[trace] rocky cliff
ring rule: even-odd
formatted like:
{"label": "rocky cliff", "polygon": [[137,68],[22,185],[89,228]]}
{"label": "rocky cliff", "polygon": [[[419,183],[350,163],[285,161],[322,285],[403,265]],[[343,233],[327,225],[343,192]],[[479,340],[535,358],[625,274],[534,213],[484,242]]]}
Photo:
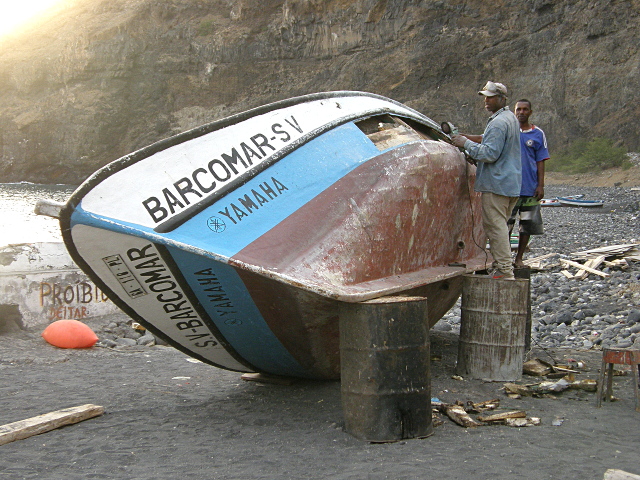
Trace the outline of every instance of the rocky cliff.
{"label": "rocky cliff", "polygon": [[596,135],[616,139],[631,150],[640,148],[640,105],[636,100],[640,85],[640,0],[595,1],[591,0],[449,0],[149,0],[66,0],[51,17],[35,20],[26,31],[0,40],[0,127],[2,154],[0,181],[79,183],[97,168],[129,152],[176,133],[249,108],[291,96],[329,90],[362,90],[385,95],[410,105],[439,122],[449,119],[466,131],[481,132],[487,116],[476,92],[488,78],[508,84],[513,101],[525,96],[534,102],[533,122],[545,128],[552,150],[575,138]]}

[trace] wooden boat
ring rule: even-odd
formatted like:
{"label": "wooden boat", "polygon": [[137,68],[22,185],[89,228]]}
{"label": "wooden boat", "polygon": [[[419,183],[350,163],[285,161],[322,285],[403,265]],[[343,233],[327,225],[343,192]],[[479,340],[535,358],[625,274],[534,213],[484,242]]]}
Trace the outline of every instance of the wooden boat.
{"label": "wooden boat", "polygon": [[484,242],[478,197],[472,193],[475,172],[434,121],[412,109],[384,97],[358,92],[332,92],[305,96],[267,105],[172,137],[125,156],[99,170],[80,186],[61,210],[60,221],[65,243],[74,260],[117,305],[148,329],[182,351],[209,364],[231,370],[313,378],[339,378],[338,310],[341,302],[359,302],[387,295],[420,295],[428,297],[429,322],[432,326],[455,302],[460,293],[463,274],[486,267],[487,255],[477,244]]}
{"label": "wooden boat", "polygon": [[562,206],[585,207],[602,207],[605,201],[599,200],[587,200],[575,198],[567,197],[556,197],[558,201]]}
{"label": "wooden boat", "polygon": [[[540,200],[540,205],[543,206],[562,206],[562,203],[558,200],[558,196],[554,198],[544,198]],[[566,196],[568,197],[563,197],[564,199],[569,200],[578,200],[583,198],[585,194],[575,194],[577,195]]]}

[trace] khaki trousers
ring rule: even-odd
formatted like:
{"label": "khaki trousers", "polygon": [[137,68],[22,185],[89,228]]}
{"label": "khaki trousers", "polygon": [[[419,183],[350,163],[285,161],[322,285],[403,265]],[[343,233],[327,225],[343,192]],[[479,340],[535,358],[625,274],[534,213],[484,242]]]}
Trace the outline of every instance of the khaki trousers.
{"label": "khaki trousers", "polygon": [[510,197],[499,195],[489,192],[482,192],[482,201],[483,226],[490,243],[490,250],[494,260],[493,266],[501,270],[502,273],[509,277],[513,276],[513,267],[511,257],[511,253],[509,233],[507,222],[516,203],[519,197]]}

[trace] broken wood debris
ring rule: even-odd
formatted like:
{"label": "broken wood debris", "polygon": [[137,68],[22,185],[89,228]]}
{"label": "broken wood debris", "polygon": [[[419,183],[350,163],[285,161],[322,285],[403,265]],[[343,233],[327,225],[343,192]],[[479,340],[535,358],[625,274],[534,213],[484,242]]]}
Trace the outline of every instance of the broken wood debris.
{"label": "broken wood debris", "polygon": [[[594,249],[571,253],[571,256],[575,261],[564,259],[560,259],[560,263],[568,267],[574,267],[578,269],[577,273],[573,274],[566,269],[560,272],[568,278],[577,279],[582,279],[587,278],[590,273],[604,277],[608,277],[609,275],[597,269],[602,265],[608,267],[627,268],[630,261],[640,261],[640,244],[621,244],[596,248]],[[576,261],[585,261],[583,265]]]}
{"label": "broken wood debris", "polygon": [[616,469],[609,469],[605,472],[603,480],[640,480],[640,475],[633,474],[628,472]]}
{"label": "broken wood debris", "polygon": [[523,261],[523,264],[531,269],[531,270],[540,271],[544,270],[545,267],[551,265],[545,265],[543,260],[547,260],[553,257],[558,256],[558,253],[551,253],[547,254],[528,259]]}
{"label": "broken wood debris", "polygon": [[104,414],[104,407],[90,404],[80,406],[63,409],[23,420],[0,426],[0,445],[1,445],[40,434],[68,425],[80,422]]}
{"label": "broken wood debris", "polygon": [[[578,268],[579,272],[571,277],[569,277],[565,274],[568,278],[574,278],[581,279],[586,278],[587,274],[583,274],[583,272],[592,273],[598,275],[602,277],[609,277],[609,274],[602,272],[591,267],[594,263],[593,259],[587,261],[584,265],[570,260],[564,259],[560,259],[561,263],[566,265],[571,266]],[[604,257],[598,257],[601,258],[600,263],[596,264],[599,265],[604,259]]]}
{"label": "broken wood debris", "polygon": [[[593,274],[605,277],[609,275],[597,269],[601,266],[626,269],[629,265],[629,261],[640,261],[640,244],[625,244],[606,246],[588,250],[576,252],[570,254],[572,260],[560,258],[559,263],[554,259],[550,264],[544,264],[543,260],[549,260],[560,255],[557,253],[551,253],[528,259],[523,261],[524,265],[534,270],[540,271],[553,266],[564,265],[567,267],[560,272],[568,278],[575,279],[585,279],[589,274]],[[571,273],[568,268],[573,267],[578,269],[576,274]],[[578,263],[578,261],[584,262],[584,264]]]}
{"label": "broken wood debris", "polygon": [[552,366],[545,362],[537,358],[534,358],[523,363],[523,373],[527,375],[536,376],[545,376],[553,371]]}
{"label": "broken wood debris", "polygon": [[524,396],[541,397],[545,397],[551,394],[559,393],[569,389],[573,389],[582,390],[594,393],[597,389],[597,381],[593,379],[586,379],[576,380],[574,374],[570,374],[564,376],[558,380],[554,381],[548,380],[523,385],[514,383],[505,383],[503,386],[506,395],[512,398],[519,398]]}
{"label": "broken wood debris", "polygon": [[541,424],[541,419],[538,417],[529,417],[525,418],[509,418],[505,419],[505,425],[515,427],[538,426]]}
{"label": "broken wood debris", "polygon": [[498,399],[494,399],[486,401],[479,403],[475,403],[471,401],[468,401],[466,407],[466,411],[470,413],[481,413],[492,410],[497,409],[501,401]]}
{"label": "broken wood debris", "polygon": [[[540,425],[540,419],[533,417],[529,418],[523,410],[492,413],[481,413],[493,410],[498,407],[500,403],[499,399],[494,399],[483,402],[475,403],[471,401],[467,401],[466,405],[459,401],[453,404],[449,404],[442,402],[432,402],[432,407],[434,410],[434,418],[440,420],[437,414],[438,412],[444,414],[455,423],[466,428],[472,428],[487,425],[497,424],[520,427],[525,426]],[[475,420],[469,413],[480,413]]]}
{"label": "broken wood debris", "polygon": [[623,257],[621,258],[636,257],[631,259],[640,260],[640,243],[636,243],[632,244],[625,244],[606,246],[588,250],[572,253],[571,256],[576,259],[581,260],[586,260],[590,258],[595,258],[603,255],[608,258],[611,257]]}
{"label": "broken wood debris", "polygon": [[472,427],[476,427],[482,425],[476,421],[465,411],[464,407],[459,405],[454,404],[452,405],[447,405],[445,408],[445,412],[448,417],[457,424],[467,428]]}
{"label": "broken wood debris", "polygon": [[478,421],[489,423],[490,422],[498,422],[503,421],[509,418],[526,418],[526,412],[521,410],[516,411],[510,411],[491,414],[486,415],[482,415],[477,417]]}

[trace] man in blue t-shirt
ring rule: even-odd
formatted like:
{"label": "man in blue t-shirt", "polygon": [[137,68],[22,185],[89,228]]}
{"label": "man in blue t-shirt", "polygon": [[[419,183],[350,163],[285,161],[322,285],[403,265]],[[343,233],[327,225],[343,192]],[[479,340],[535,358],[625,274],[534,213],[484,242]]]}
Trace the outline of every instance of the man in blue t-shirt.
{"label": "man in blue t-shirt", "polygon": [[544,195],[544,186],[545,160],[549,159],[546,137],[542,130],[529,122],[529,118],[532,113],[531,102],[525,98],[516,102],[515,115],[520,125],[520,134],[522,173],[522,182],[519,200],[513,210],[508,223],[510,233],[515,223],[516,217],[519,212],[519,242],[514,264],[517,269],[523,267],[523,255],[529,242],[531,235],[540,235],[544,233],[540,205],[540,201]]}

